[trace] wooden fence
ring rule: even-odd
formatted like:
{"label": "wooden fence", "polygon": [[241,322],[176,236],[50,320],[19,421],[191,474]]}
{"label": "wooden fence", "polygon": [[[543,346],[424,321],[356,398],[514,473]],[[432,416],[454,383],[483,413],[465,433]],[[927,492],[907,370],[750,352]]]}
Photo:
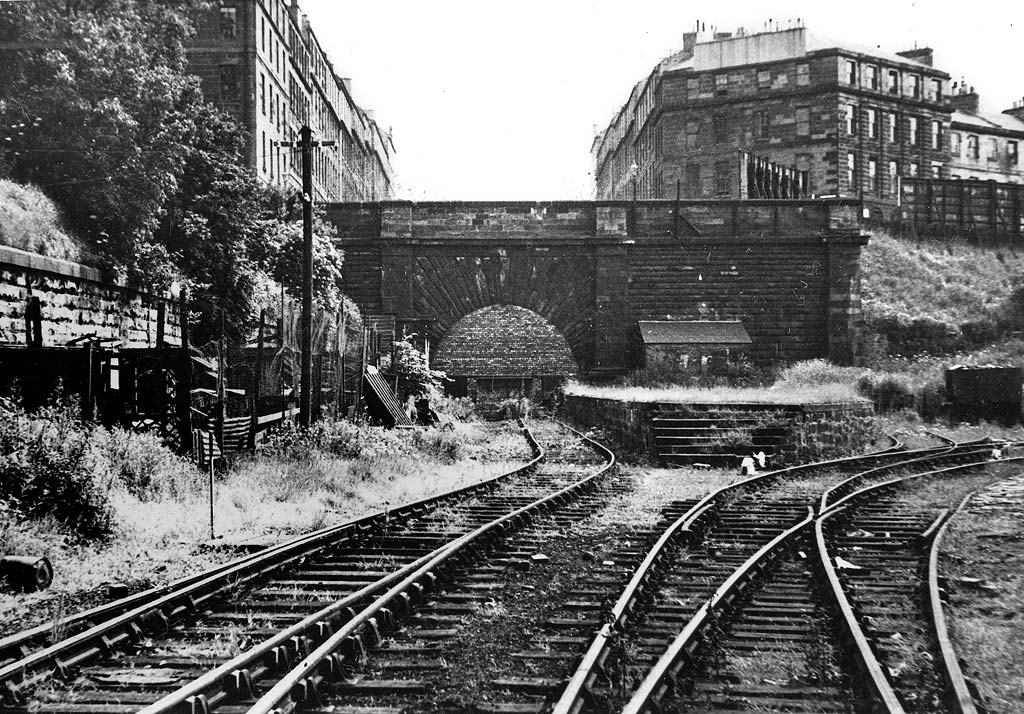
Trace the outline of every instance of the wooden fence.
{"label": "wooden fence", "polygon": [[893,221],[892,230],[894,234],[909,238],[947,240],[962,239],[979,243],[1021,242],[1024,237],[1024,184],[956,179],[911,178],[902,180],[900,193],[901,207]]}

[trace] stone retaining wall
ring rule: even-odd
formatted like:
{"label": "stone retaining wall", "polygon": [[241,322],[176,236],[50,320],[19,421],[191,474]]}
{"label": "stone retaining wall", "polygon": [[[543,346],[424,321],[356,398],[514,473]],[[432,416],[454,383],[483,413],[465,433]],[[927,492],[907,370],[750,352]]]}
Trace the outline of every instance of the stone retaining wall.
{"label": "stone retaining wall", "polygon": [[737,410],[754,412],[765,411],[776,413],[781,410],[791,412],[793,416],[792,430],[784,442],[773,466],[791,465],[862,453],[869,450],[878,433],[871,403],[846,403],[817,405],[751,404],[684,405],[675,403],[637,402],[572,395],[565,395],[563,410],[568,419],[581,427],[596,427],[602,429],[628,453],[648,455],[652,460],[657,458],[654,448],[652,419],[659,413],[676,410],[685,406],[698,411]]}
{"label": "stone retaining wall", "polygon": [[124,286],[104,281],[98,270],[76,263],[50,258],[0,245],[0,345],[26,345],[26,311],[31,297],[39,298],[42,320],[43,347],[60,347],[75,339],[92,335],[119,340],[124,348],[156,347],[157,326],[159,305],[163,301],[165,313],[164,340],[169,345],[181,345],[179,305],[169,298],[145,294]]}

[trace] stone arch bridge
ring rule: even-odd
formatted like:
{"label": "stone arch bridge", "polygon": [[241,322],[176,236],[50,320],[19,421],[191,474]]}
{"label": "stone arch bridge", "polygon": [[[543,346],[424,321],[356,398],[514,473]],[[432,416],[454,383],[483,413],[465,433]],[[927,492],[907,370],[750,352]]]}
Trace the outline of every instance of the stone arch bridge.
{"label": "stone arch bridge", "polygon": [[857,362],[861,323],[859,266],[861,247],[868,242],[860,227],[861,203],[849,200],[685,201],[630,202],[462,202],[329,204],[325,214],[338,228],[338,246],[345,251],[344,288],[369,318],[414,331],[437,345],[465,318],[493,306],[515,306],[524,312],[509,311],[511,323],[494,319],[492,332],[474,328],[481,344],[518,329],[515,321],[530,311],[563,337],[580,374],[596,375],[623,372],[628,366],[638,320],[740,320],[751,337],[751,357],[760,361],[826,357],[842,363]]}

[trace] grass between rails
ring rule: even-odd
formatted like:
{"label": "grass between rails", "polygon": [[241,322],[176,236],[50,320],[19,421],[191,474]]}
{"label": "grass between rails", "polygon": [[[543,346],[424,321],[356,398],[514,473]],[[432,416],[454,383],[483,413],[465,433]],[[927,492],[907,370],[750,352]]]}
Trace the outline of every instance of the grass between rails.
{"label": "grass between rails", "polygon": [[955,649],[965,666],[964,673],[977,687],[989,714],[1009,714],[1021,711],[1024,706],[1024,657],[1020,646],[1024,633],[1024,528],[1024,478],[1017,476],[992,489],[980,493],[952,522],[943,543],[939,572],[947,579],[948,602],[946,612]]}
{"label": "grass between rails", "polygon": [[[411,430],[390,432],[358,425],[333,425],[313,439],[279,438],[255,456],[242,457],[217,477],[215,485],[215,531],[229,540],[260,536],[268,542],[465,486],[520,466],[532,457],[528,445],[514,425],[455,424],[448,430]],[[107,599],[105,584],[121,583],[133,591],[174,580],[232,558],[232,550],[202,548],[209,535],[206,477],[188,463],[170,459],[173,469],[152,471],[144,488],[129,488],[123,479],[107,478],[101,485],[114,529],[106,539],[82,541],[67,525],[47,516],[28,518],[16,511],[0,509],[0,552],[49,556],[57,572],[51,589],[26,596],[0,591],[0,635],[57,618],[64,612],[77,611]],[[152,444],[131,444],[148,452]]]}

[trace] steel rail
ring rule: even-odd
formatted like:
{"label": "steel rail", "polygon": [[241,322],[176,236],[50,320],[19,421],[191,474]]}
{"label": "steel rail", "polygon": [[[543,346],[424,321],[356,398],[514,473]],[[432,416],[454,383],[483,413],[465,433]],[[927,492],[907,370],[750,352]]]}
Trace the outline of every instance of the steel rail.
{"label": "steel rail", "polygon": [[[151,589],[84,612],[62,621],[61,625],[72,623],[87,625],[86,629],[0,667],[0,683],[7,698],[16,702],[21,691],[55,673],[66,677],[71,667],[141,636],[144,629],[152,623],[166,624],[175,617],[198,608],[199,604],[240,583],[252,581],[329,546],[370,531],[398,517],[413,516],[425,513],[438,504],[492,489],[502,482],[531,471],[544,459],[544,451],[520,419],[520,426],[535,456],[525,465],[487,480],[338,525],[328,527],[161,587]],[[52,632],[53,624],[30,629],[0,640],[0,647],[23,648],[26,644]],[[106,621],[94,623],[97,618],[110,615]]]}
{"label": "steel rail", "polygon": [[[856,501],[875,493],[885,491],[913,480],[1000,463],[1024,461],[1024,455],[996,462],[988,460],[957,465],[919,473],[905,475],[889,481],[870,485],[845,496],[819,515],[815,522],[815,538],[820,561],[839,611],[841,625],[847,636],[854,644],[853,653],[862,672],[867,676],[868,686],[877,702],[881,703],[889,714],[904,714],[904,708],[872,649],[843,587],[828,549],[824,534],[824,523],[849,507]],[[928,531],[936,529],[934,525]]]}
{"label": "steel rail", "polygon": [[[806,464],[756,475],[742,481],[722,487],[707,495],[683,514],[664,531],[635,570],[633,576],[612,608],[609,619],[603,624],[591,642],[580,663],[553,707],[552,714],[576,714],[582,706],[584,698],[593,685],[608,656],[608,647],[615,636],[623,631],[639,599],[644,593],[651,579],[661,567],[665,559],[681,540],[691,547],[700,540],[700,528],[720,505],[726,495],[762,481],[766,483],[796,473],[897,454],[904,457],[903,443],[890,435],[893,444],[881,450],[867,454]],[[934,450],[924,450],[930,455]]]}
{"label": "steel rail", "polygon": [[365,649],[364,636],[369,635],[376,640],[383,621],[391,620],[394,607],[405,609],[438,579],[436,572],[469,555],[470,549],[482,546],[486,537],[498,537],[540,512],[556,505],[560,505],[594,485],[616,465],[616,457],[610,450],[584,434],[572,430],[607,461],[599,470],[576,482],[479,528],[464,536],[416,570],[359,613],[286,674],[248,710],[248,714],[288,713],[304,701],[319,702],[321,685],[327,677],[339,679],[343,676],[348,662],[357,658]]}
{"label": "steel rail", "polygon": [[815,539],[821,565],[828,581],[833,600],[838,610],[841,628],[849,641],[853,642],[852,654],[873,699],[882,704],[888,714],[905,714],[905,710],[895,693],[864,633],[842,586],[826,544],[823,529],[824,521],[844,510],[850,504],[843,504],[818,517],[814,525]]}
{"label": "steel rail", "polygon": [[936,638],[941,660],[941,670],[947,686],[944,698],[956,714],[978,714],[978,710],[971,693],[970,688],[961,668],[959,660],[950,637],[939,584],[938,561],[942,540],[952,519],[960,513],[978,492],[974,491],[965,496],[957,508],[944,521],[931,540],[928,557],[927,592],[925,599],[926,608],[930,610],[933,631]]}
{"label": "steel rail", "polygon": [[[805,518],[782,533],[763,546],[730,575],[708,600],[704,602],[651,669],[622,710],[622,714],[641,714],[657,706],[657,702],[662,698],[696,650],[699,638],[708,624],[732,606],[759,574],[786,551],[798,535],[803,533],[814,521],[813,507],[808,506]],[[573,679],[585,677],[586,673],[578,672]],[[560,700],[554,711],[559,711]]]}
{"label": "steel rail", "polygon": [[[937,447],[931,455],[916,457],[878,467],[858,473],[827,489],[821,494],[818,513],[823,513],[836,504],[829,502],[836,497],[836,503],[840,502],[854,487],[857,482],[869,476],[879,476],[888,471],[894,471],[920,462],[929,458],[939,458],[954,457],[961,458],[978,456],[983,453],[991,453],[987,447],[980,448],[977,441],[960,443],[952,442],[952,446],[944,447]],[[904,452],[908,455],[921,452]]]}

